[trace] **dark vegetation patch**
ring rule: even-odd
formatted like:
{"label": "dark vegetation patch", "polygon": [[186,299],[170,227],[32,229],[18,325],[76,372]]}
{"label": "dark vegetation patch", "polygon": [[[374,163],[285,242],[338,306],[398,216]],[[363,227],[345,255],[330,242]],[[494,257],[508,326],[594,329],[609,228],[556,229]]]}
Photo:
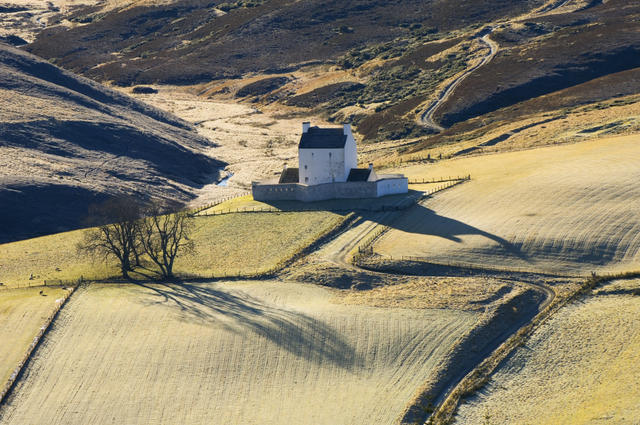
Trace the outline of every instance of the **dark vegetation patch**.
{"label": "dark vegetation patch", "polygon": [[545,35],[550,33],[559,28],[557,28],[551,25],[545,25],[544,23],[532,22],[524,22],[524,28],[516,29],[509,27],[496,30],[492,33],[491,38],[497,42],[502,47],[518,44],[529,41],[537,37]]}
{"label": "dark vegetation patch", "polygon": [[335,102],[337,98],[346,98],[350,93],[356,94],[364,89],[366,85],[354,82],[340,82],[318,88],[306,93],[291,97],[287,99],[286,104],[292,106],[311,108],[315,107],[323,103],[333,101]]}
{"label": "dark vegetation patch", "polygon": [[269,78],[265,78],[246,85],[239,89],[236,94],[236,98],[251,96],[261,96],[269,93],[280,88],[289,82],[291,80],[287,77],[271,77]]}
{"label": "dark vegetation patch", "polygon": [[269,0],[234,3],[225,15],[219,16],[214,6],[221,4],[207,0],[193,0],[166,5],[132,7],[103,12],[93,7],[75,11],[72,19],[85,25],[69,28],[56,27],[44,30],[27,49],[67,68],[99,80],[109,80],[121,85],[160,83],[177,83],[192,84],[213,79],[239,77],[249,72],[274,71],[315,60],[328,61],[339,57],[349,50],[391,41],[412,34],[427,34],[436,30],[443,32],[489,21],[499,17],[512,16],[543,4],[544,0],[480,0],[425,2],[421,0],[338,0],[320,1]]}
{"label": "dark vegetation patch", "polygon": [[388,139],[395,140],[403,138],[418,137],[433,133],[433,131],[417,124],[415,120],[405,118],[406,114],[417,107],[424,99],[418,97],[414,97],[401,102],[389,108],[366,117],[358,121],[357,127],[359,132],[366,139],[370,140],[381,139],[381,140]]}
{"label": "dark vegetation patch", "polygon": [[10,5],[0,5],[0,13],[11,13],[24,12],[29,10],[29,8],[24,6]]}
{"label": "dark vegetation patch", "polygon": [[151,87],[147,86],[136,86],[132,89],[132,93],[137,94],[154,94],[159,92],[155,89]]}
{"label": "dark vegetation patch", "polygon": [[420,142],[411,148],[410,151],[417,151],[438,145],[460,141],[461,135],[466,134],[465,138],[476,138],[492,131],[499,126],[551,111],[555,112],[547,119],[556,119],[563,118],[563,112],[568,113],[578,108],[582,108],[593,104],[593,108],[604,109],[617,106],[622,106],[634,101],[624,97],[639,94],[640,68],[633,69],[605,76],[543,96],[531,99],[458,123],[441,133]]}
{"label": "dark vegetation patch", "polygon": [[28,42],[20,37],[19,37],[15,35],[8,35],[6,36],[0,36],[0,43],[4,43],[17,47],[22,46],[28,44]]}
{"label": "dark vegetation patch", "polygon": [[462,42],[463,38],[453,38],[440,41],[429,42],[421,46],[418,46],[410,50],[405,54],[396,60],[387,65],[387,67],[399,66],[416,67],[426,70],[437,68],[443,63],[441,62],[427,62],[426,60],[433,56],[446,50]]}
{"label": "dark vegetation patch", "polygon": [[328,107],[330,113],[340,108],[351,105],[377,103],[381,103],[376,107],[374,115],[366,117],[353,117],[359,133],[369,140],[399,139],[430,134],[434,131],[417,124],[416,117],[412,112],[422,103],[426,101],[442,81],[464,70],[467,63],[467,56],[464,49],[451,54],[446,62],[442,62],[440,68],[429,70],[415,66],[406,66],[398,65],[391,67],[386,67],[376,72],[361,91],[348,93],[344,96],[334,99]]}

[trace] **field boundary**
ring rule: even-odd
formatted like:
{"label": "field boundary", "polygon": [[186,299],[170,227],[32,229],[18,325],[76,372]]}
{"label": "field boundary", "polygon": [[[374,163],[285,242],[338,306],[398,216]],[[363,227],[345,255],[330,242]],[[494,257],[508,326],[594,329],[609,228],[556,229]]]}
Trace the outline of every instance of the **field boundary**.
{"label": "field boundary", "polygon": [[251,195],[251,191],[244,191],[235,195],[234,195],[221,198],[211,203],[198,207],[191,209],[187,209],[188,214],[192,216],[197,216],[201,212],[207,209],[214,207],[230,200],[249,195]]}
{"label": "field boundary", "polygon": [[[440,374],[431,387],[423,388],[406,409],[401,423],[409,423],[424,422],[434,410],[434,404],[444,399],[460,380],[477,367],[476,361],[472,357],[485,359],[489,356],[519,329],[535,317],[551,297],[555,297],[554,292],[548,292],[536,284],[509,299],[504,303],[498,306],[492,313],[481,318],[470,332],[460,338],[454,348],[451,357],[443,362]],[[517,317],[520,312],[524,313],[524,317]],[[472,359],[468,358],[471,352]]]}
{"label": "field boundary", "polygon": [[414,184],[412,185],[421,184],[428,184],[448,182],[470,180],[471,176],[470,175],[466,175],[461,177],[460,176],[444,178],[436,179],[435,178],[428,180],[430,179],[424,179],[424,178],[420,180],[417,179],[413,180],[408,180],[408,184]]}
{"label": "field boundary", "polygon": [[67,293],[57,305],[52,313],[47,318],[44,324],[36,336],[32,341],[22,359],[16,367],[6,383],[4,384],[1,392],[0,393],[0,408],[4,405],[22,374],[42,340],[51,328],[53,323],[66,303],[76,291],[79,286],[83,283],[82,280],[76,280],[74,285],[70,285]]}
{"label": "field boundary", "polygon": [[556,273],[539,271],[531,268],[523,267],[504,267],[488,265],[480,265],[472,263],[458,262],[449,261],[443,262],[432,261],[426,257],[404,256],[395,257],[388,255],[373,252],[373,247],[368,247],[362,251],[360,256],[357,257],[357,265],[362,268],[373,271],[377,271],[398,269],[400,273],[402,268],[410,268],[417,264],[423,267],[435,266],[433,267],[443,267],[484,272],[515,273],[554,277],[577,278],[585,278],[585,275],[575,275],[563,273]]}

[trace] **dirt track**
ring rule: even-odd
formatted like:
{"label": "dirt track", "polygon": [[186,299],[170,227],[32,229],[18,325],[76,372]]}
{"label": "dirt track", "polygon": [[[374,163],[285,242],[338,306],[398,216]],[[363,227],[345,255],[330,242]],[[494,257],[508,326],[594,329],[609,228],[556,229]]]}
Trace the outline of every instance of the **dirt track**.
{"label": "dirt track", "polygon": [[489,33],[482,36],[480,40],[489,48],[489,52],[484,56],[480,62],[472,67],[456,78],[445,87],[438,96],[437,100],[430,105],[422,114],[420,118],[421,123],[425,126],[433,129],[437,131],[442,131],[445,129],[434,121],[433,117],[438,108],[448,100],[450,96],[459,84],[476,70],[491,61],[497,53],[499,49],[499,45],[489,37],[493,28],[489,27]]}

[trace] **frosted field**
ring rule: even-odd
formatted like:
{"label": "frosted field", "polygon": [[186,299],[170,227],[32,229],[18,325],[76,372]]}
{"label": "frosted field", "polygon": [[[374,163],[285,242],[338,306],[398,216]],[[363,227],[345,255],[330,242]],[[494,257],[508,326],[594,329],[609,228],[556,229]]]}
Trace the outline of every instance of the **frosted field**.
{"label": "frosted field", "polygon": [[640,178],[640,135],[604,139],[576,144],[461,159],[400,169],[412,179],[471,174],[471,181],[441,193],[405,214],[401,219],[388,224],[395,229],[386,234],[375,247],[375,251],[383,255],[423,257],[429,261],[446,263],[453,262],[569,274],[587,274],[593,271],[620,271],[638,268],[640,264],[640,186],[636,183]]}
{"label": "frosted field", "polygon": [[[640,360],[640,297],[622,293],[614,281],[597,296],[572,304],[559,312],[533,334],[531,339],[500,367],[487,386],[476,396],[463,403],[458,412],[456,424],[588,424],[640,424],[640,371],[638,367]],[[640,289],[640,279],[633,282],[636,289]],[[622,292],[629,282],[624,282]]]}
{"label": "frosted field", "polygon": [[[67,291],[60,288],[33,288],[0,290],[0,391],[25,355],[29,346],[49,317],[55,310],[58,302],[67,296]],[[43,295],[39,294],[42,289]]]}
{"label": "frosted field", "polygon": [[339,292],[315,286],[271,281],[187,285],[183,287],[94,285],[76,294],[62,312],[1,415],[1,424],[297,424],[395,424],[422,385],[434,376],[458,339],[473,327],[480,314],[441,309],[410,310],[334,304],[332,300]]}

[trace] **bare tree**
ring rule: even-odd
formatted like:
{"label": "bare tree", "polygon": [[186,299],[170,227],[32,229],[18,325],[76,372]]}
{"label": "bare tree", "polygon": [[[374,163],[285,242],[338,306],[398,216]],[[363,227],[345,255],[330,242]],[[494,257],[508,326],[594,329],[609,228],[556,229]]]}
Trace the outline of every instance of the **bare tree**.
{"label": "bare tree", "polygon": [[190,237],[193,227],[193,218],[186,212],[179,212],[171,214],[163,214],[163,208],[157,205],[153,205],[146,213],[147,217],[140,221],[139,230],[139,240],[144,252],[159,268],[163,278],[169,278],[173,277],[173,268],[175,259],[180,251],[193,251],[194,244]]}
{"label": "bare tree", "polygon": [[87,230],[82,241],[77,246],[78,252],[84,252],[103,257],[105,261],[112,257],[116,258],[119,262],[122,275],[125,279],[129,277],[129,272],[133,270],[133,265],[139,265],[139,257],[141,250],[141,245],[138,239],[141,211],[140,205],[132,198],[116,198],[100,204],[93,205],[89,209],[89,217],[87,221],[90,224],[99,224],[97,227]]}

